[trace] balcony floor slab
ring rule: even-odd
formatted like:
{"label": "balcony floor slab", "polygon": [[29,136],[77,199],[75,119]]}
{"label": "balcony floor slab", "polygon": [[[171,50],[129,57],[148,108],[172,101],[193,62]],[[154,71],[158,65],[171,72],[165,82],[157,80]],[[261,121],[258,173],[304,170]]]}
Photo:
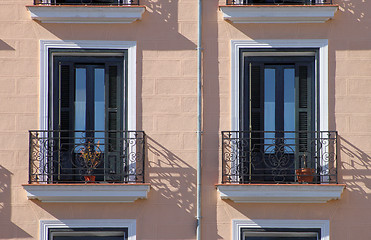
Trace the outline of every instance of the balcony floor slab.
{"label": "balcony floor slab", "polygon": [[138,199],[146,199],[150,188],[150,184],[94,184],[89,183],[85,184],[26,184],[22,186],[26,190],[28,199],[33,200],[39,200],[43,202],[133,202]]}
{"label": "balcony floor slab", "polygon": [[43,23],[131,23],[137,20],[141,19],[142,15],[145,10],[145,6],[86,6],[82,5],[76,6],[69,6],[27,6],[33,20],[36,20]]}
{"label": "balcony floor slab", "polygon": [[345,184],[218,184],[216,187],[220,194],[221,199],[229,199],[237,203],[325,203],[331,200],[335,200],[340,199],[341,195],[345,188]]}
{"label": "balcony floor slab", "polygon": [[226,6],[219,6],[225,20],[228,20],[234,23],[322,23],[327,21],[333,18],[338,8],[339,7],[336,5],[273,5],[275,6],[269,5],[237,5],[235,6],[230,5]]}

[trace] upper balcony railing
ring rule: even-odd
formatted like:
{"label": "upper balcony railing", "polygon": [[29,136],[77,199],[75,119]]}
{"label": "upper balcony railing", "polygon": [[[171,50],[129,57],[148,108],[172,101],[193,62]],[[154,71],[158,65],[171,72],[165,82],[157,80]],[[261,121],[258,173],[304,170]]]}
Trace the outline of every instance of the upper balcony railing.
{"label": "upper balcony railing", "polygon": [[58,183],[84,183],[88,182],[105,183],[144,183],[145,139],[145,133],[142,131],[29,131],[29,183],[45,183],[49,184]]}
{"label": "upper balcony railing", "polygon": [[226,0],[226,4],[229,5],[327,5],[332,4],[332,0]]}
{"label": "upper balcony railing", "polygon": [[139,0],[34,0],[34,5],[49,5],[53,6],[57,5],[99,5],[112,6],[116,6],[139,5]]}
{"label": "upper balcony railing", "polygon": [[222,131],[222,183],[296,183],[310,183],[314,184],[327,183],[337,183],[337,131],[330,131],[296,132],[283,131],[269,132],[257,131],[253,132],[245,131]]}

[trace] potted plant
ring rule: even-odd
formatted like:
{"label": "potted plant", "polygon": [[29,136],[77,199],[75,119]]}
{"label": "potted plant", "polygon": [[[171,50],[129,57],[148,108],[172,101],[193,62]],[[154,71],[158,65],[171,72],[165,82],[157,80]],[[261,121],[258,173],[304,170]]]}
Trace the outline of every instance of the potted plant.
{"label": "potted plant", "polygon": [[80,150],[80,157],[82,161],[82,165],[83,167],[86,171],[86,175],[84,175],[85,182],[95,182],[95,177],[93,174],[94,171],[100,163],[101,161],[101,152],[99,147],[100,145],[98,140],[97,146],[92,143],[88,143],[83,147]]}
{"label": "potted plant", "polygon": [[303,157],[303,163],[304,167],[302,168],[296,169],[296,173],[298,182],[301,183],[309,183],[313,182],[314,175],[315,173],[315,169],[307,167],[307,161],[305,153],[302,157]]}

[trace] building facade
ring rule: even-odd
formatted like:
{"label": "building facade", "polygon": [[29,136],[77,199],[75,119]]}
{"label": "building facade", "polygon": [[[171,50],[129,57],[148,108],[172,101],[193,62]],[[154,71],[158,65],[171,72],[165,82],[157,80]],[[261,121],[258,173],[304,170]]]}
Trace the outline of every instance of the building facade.
{"label": "building facade", "polygon": [[[369,239],[371,235],[369,171],[370,166],[371,108],[371,34],[369,30],[371,2],[357,0],[222,0],[216,1],[180,0],[14,0],[2,0],[0,7],[0,239],[113,239],[141,240],[160,239],[224,239],[241,240],[264,239],[311,239],[332,240]],[[198,115],[198,103],[203,107]],[[199,3],[203,9],[199,15]]]}

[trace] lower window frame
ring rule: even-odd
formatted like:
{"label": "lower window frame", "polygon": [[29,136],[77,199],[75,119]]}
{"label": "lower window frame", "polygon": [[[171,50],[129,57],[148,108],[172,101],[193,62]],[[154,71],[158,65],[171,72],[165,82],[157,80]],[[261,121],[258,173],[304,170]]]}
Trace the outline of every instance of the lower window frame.
{"label": "lower window frame", "polygon": [[242,240],[242,233],[243,229],[252,229],[250,230],[257,229],[287,229],[295,231],[295,229],[305,230],[306,229],[310,230],[317,229],[320,231],[320,236],[321,236],[319,240],[330,240],[329,225],[329,220],[232,220],[232,240]]}
{"label": "lower window frame", "polygon": [[54,231],[59,229],[63,230],[68,229],[81,229],[85,231],[90,229],[94,231],[98,229],[110,229],[108,228],[117,229],[127,229],[128,240],[136,240],[136,219],[67,219],[65,220],[40,220],[40,240],[49,240],[49,233],[52,229]]}

